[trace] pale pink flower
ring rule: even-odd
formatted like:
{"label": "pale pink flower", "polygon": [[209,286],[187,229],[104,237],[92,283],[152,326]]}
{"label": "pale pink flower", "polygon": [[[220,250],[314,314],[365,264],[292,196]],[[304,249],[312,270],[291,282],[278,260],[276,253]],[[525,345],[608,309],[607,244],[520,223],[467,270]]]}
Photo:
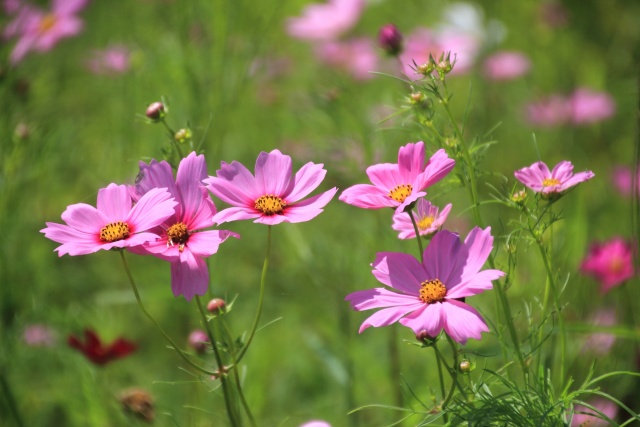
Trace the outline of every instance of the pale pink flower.
{"label": "pale pink flower", "polygon": [[81,19],[76,15],[88,4],[88,0],[53,0],[51,10],[46,12],[26,4],[18,11],[14,21],[10,26],[11,30],[9,32],[11,37],[18,36],[18,41],[10,56],[11,63],[15,64],[21,61],[29,51],[45,52],[51,50],[61,39],[77,35],[82,31],[84,25]]}
{"label": "pale pink flower", "polygon": [[190,347],[194,349],[197,353],[201,354],[205,352],[207,348],[207,343],[209,342],[209,338],[206,332],[200,329],[196,329],[191,332],[188,337],[188,343]]}
{"label": "pale pink flower", "polygon": [[292,18],[288,19],[286,25],[288,34],[293,37],[300,39],[320,41],[334,40],[344,33],[351,29],[358,21],[364,8],[364,0],[329,0],[328,3],[316,4],[311,4],[304,9],[300,17]]}
{"label": "pale pink flower", "polygon": [[616,107],[614,100],[608,93],[593,91],[587,88],[579,88],[568,98],[571,105],[571,114],[570,119],[573,124],[578,125],[599,122],[611,117],[615,113]]}
{"label": "pale pink flower", "polygon": [[552,127],[567,123],[571,117],[572,111],[572,106],[570,101],[562,95],[553,95],[528,103],[525,107],[525,117],[528,122],[533,125],[543,127]]}
{"label": "pale pink flower", "polygon": [[126,185],[112,184],[98,191],[97,208],[83,203],[71,205],[62,213],[62,218],[67,225],[47,222],[47,228],[40,230],[47,238],[62,244],[54,250],[61,256],[68,254],[72,256],[89,254],[101,250],[107,250],[115,248],[129,248],[156,240],[159,236],[149,230],[159,225],[174,213],[174,208],[177,204],[166,188],[157,188],[150,191],[142,197],[134,205]]}
{"label": "pale pink flower", "polygon": [[[440,212],[438,207],[432,204],[427,200],[423,198],[417,201],[416,206],[416,211],[414,216],[420,235],[431,235],[440,229],[446,220],[453,204],[446,205],[444,209]],[[398,237],[401,239],[408,239],[416,237],[414,226],[408,213],[402,212],[394,213],[392,229],[400,232]]]}
{"label": "pale pink flower", "polygon": [[365,184],[358,184],[344,190],[338,200],[361,208],[374,209],[386,207],[393,207],[397,212],[401,212],[410,204],[427,194],[424,190],[444,178],[455,166],[455,161],[448,157],[444,149],[440,149],[425,163],[425,149],[423,141],[415,143],[410,143],[400,148],[397,164],[384,163],[371,166],[367,168],[366,172],[373,185]]}
{"label": "pale pink flower", "polygon": [[[612,176],[613,182],[616,188],[623,196],[630,197],[632,193],[633,185],[633,173],[632,169],[624,166],[619,166],[614,169]],[[638,173],[636,185],[640,195],[640,168],[638,168]]]}
{"label": "pale pink flower", "polygon": [[39,324],[33,324],[26,327],[23,333],[23,339],[25,343],[29,346],[34,347],[50,347],[54,345],[55,341],[55,332],[49,327],[45,325]]}
{"label": "pale pink flower", "polygon": [[561,161],[551,172],[545,163],[539,161],[528,167],[522,168],[514,173],[515,177],[522,183],[529,188],[544,195],[557,195],[582,182],[584,182],[594,177],[593,171],[586,171],[573,174],[573,164],[569,161]]}
{"label": "pale pink flower", "polygon": [[335,188],[305,200],[300,201],[318,187],[327,173],[322,164],[307,163],[292,177],[292,161],[290,156],[284,155],[277,149],[269,153],[261,152],[255,163],[255,176],[243,165],[236,161],[229,164],[221,161],[221,168],[212,176],[204,180],[209,190],[217,197],[233,206],[219,212],[213,217],[213,221],[218,224],[231,221],[253,219],[258,223],[274,225],[284,222],[296,223],[308,221],[320,214],[325,206],[333,197],[338,190]]}
{"label": "pale pink flower", "polygon": [[149,254],[171,262],[171,280],[172,290],[175,296],[183,295],[189,301],[196,295],[204,295],[208,289],[209,274],[205,258],[217,252],[219,245],[229,237],[239,238],[238,234],[223,230],[202,230],[213,226],[212,218],[216,213],[216,207],[201,181],[207,177],[206,165],[204,157],[193,152],[180,161],[175,181],[171,167],[166,161],[159,162],[152,160],[149,165],[140,161],[140,172],[135,186],[131,190],[135,201],[157,188],[165,187],[178,203],[174,214],[167,218],[154,230],[159,238],[133,250],[138,253]]}
{"label": "pale pink flower", "polygon": [[100,75],[113,75],[125,73],[130,67],[130,50],[125,46],[119,45],[115,45],[102,50],[94,50],[90,59],[86,63],[88,69],[95,74]]}
{"label": "pale pink flower", "polygon": [[[598,332],[588,335],[583,346],[583,349],[599,355],[606,355],[610,350],[616,340],[616,335],[608,333]],[[614,326],[616,323],[616,317],[615,310],[611,309],[604,309],[598,311],[592,318],[590,322],[592,325],[599,326]]]}
{"label": "pale pink flower", "polygon": [[[605,420],[595,411],[582,405],[574,405],[573,416],[571,420],[571,427],[606,427],[611,425],[609,421]],[[599,397],[597,397],[587,403],[599,411],[611,420],[614,420],[618,412],[618,406],[613,402],[607,399]]]}
{"label": "pale pink flower", "polygon": [[633,277],[634,273],[633,258],[633,247],[629,242],[621,238],[617,237],[605,242],[592,244],[587,255],[581,265],[581,273],[595,277],[601,284],[601,292],[605,293]]}
{"label": "pale pink flower", "polygon": [[490,80],[499,81],[504,81],[516,79],[528,73],[531,67],[531,62],[525,54],[515,51],[502,51],[494,54],[485,59],[483,67],[485,77]]}
{"label": "pale pink flower", "polygon": [[384,288],[378,288],[354,292],[346,297],[354,309],[359,311],[379,308],[383,309],[366,319],[359,329],[360,333],[369,327],[385,326],[398,322],[412,329],[416,335],[425,334],[436,338],[443,329],[454,340],[463,344],[470,338],[481,339],[481,332],[488,332],[488,328],[478,311],[458,299],[475,295],[492,288],[492,282],[505,274],[501,270],[480,270],[493,249],[493,238],[490,233],[490,227],[483,230],[476,227],[469,234],[463,244],[457,234],[444,230],[437,233],[424,251],[422,263],[410,255],[402,253],[379,253],[373,264],[373,274],[377,280],[399,292],[394,292]]}
{"label": "pale pink flower", "polygon": [[299,427],[330,427],[332,426],[328,423],[324,421],[318,420],[312,420],[300,425]]}
{"label": "pale pink flower", "polygon": [[319,44],[315,50],[316,56],[322,61],[329,65],[345,70],[356,79],[361,80],[366,80],[375,77],[370,71],[375,71],[378,67],[378,58],[373,41],[366,38],[358,38],[344,41],[330,41]]}

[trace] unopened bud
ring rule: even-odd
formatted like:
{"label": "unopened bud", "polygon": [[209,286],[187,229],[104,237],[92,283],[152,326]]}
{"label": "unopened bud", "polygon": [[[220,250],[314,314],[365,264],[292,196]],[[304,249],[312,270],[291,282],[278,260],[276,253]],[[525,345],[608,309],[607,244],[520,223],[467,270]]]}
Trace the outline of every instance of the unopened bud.
{"label": "unopened bud", "polygon": [[415,105],[417,105],[421,104],[425,101],[426,97],[423,93],[419,92],[414,92],[409,95],[410,102]]}
{"label": "unopened bud", "polygon": [[402,51],[402,47],[403,37],[398,28],[393,24],[385,24],[380,30],[378,36],[379,45],[384,51],[393,56],[397,56]]}
{"label": "unopened bud", "polygon": [[190,129],[186,128],[181,128],[183,129],[180,129],[175,133],[174,138],[177,142],[182,143],[184,143],[192,138],[192,133]]}
{"label": "unopened bud", "polygon": [[520,205],[523,204],[527,197],[527,194],[525,190],[521,190],[516,192],[511,196],[511,200],[516,203]]}
{"label": "unopened bud", "polygon": [[434,70],[435,69],[435,65],[430,61],[424,63],[420,65],[417,65],[416,72],[425,76],[427,76],[431,74]]}
{"label": "unopened bud", "polygon": [[204,331],[200,330],[195,330],[189,334],[188,340],[189,346],[194,349],[197,353],[201,354],[205,352],[207,347],[207,342],[209,341],[208,336]]}
{"label": "unopened bud", "polygon": [[426,330],[423,330],[416,334],[416,339],[424,344],[428,344],[430,345],[434,343],[437,339],[437,337],[433,337],[428,334]]}
{"label": "unopened bud", "polygon": [[147,109],[145,115],[151,120],[157,122],[164,118],[166,112],[163,103],[159,102],[155,102],[150,104]]}
{"label": "unopened bud", "polygon": [[218,313],[219,311],[223,311],[226,305],[226,303],[223,299],[217,298],[213,298],[215,299],[210,300],[208,304],[207,305],[207,310],[212,313]]}
{"label": "unopened bud", "polygon": [[459,367],[460,371],[464,373],[468,373],[471,372],[473,367],[470,361],[468,360],[463,360],[462,362],[461,360]]}

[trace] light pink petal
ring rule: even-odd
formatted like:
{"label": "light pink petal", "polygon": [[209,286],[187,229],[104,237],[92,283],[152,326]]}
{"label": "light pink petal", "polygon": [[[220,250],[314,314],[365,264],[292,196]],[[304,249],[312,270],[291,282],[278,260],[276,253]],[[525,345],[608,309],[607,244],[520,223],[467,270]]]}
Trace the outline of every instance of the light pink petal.
{"label": "light pink petal", "polygon": [[279,224],[283,222],[287,222],[287,217],[284,215],[262,215],[262,214],[253,222],[268,225],[275,225]]}
{"label": "light pink petal", "polygon": [[83,232],[95,235],[99,235],[101,229],[110,222],[103,213],[92,206],[82,203],[71,205],[61,214],[62,219],[70,226]]}
{"label": "light pink petal", "polygon": [[432,337],[437,337],[445,325],[443,303],[436,303],[434,304],[422,304],[424,306],[400,320],[401,324],[412,329],[416,335],[425,332]]}
{"label": "light pink petal", "polygon": [[334,188],[325,192],[292,205],[285,208],[283,215],[286,217],[286,221],[292,223],[296,223],[308,221],[314,218],[322,212],[324,207],[327,205],[337,192],[338,188]]}
{"label": "light pink petal", "polygon": [[398,169],[398,165],[386,163],[369,166],[366,170],[367,174],[372,183],[386,194],[397,186],[411,184],[412,180],[405,180],[401,177]]}
{"label": "light pink petal", "polygon": [[[415,178],[422,172],[425,165],[425,149],[423,141],[420,141],[416,143],[409,143],[399,149],[398,158],[398,164],[397,168],[399,173],[399,180],[407,184],[414,183]],[[423,188],[418,188],[415,190],[420,190]]]}
{"label": "light pink petal", "polygon": [[357,207],[369,209],[377,209],[385,207],[396,207],[398,203],[389,197],[387,192],[375,186],[366,184],[358,184],[344,190],[340,195],[339,200]]}
{"label": "light pink petal", "polygon": [[423,172],[418,175],[413,181],[415,189],[415,191],[422,190],[440,181],[455,167],[455,160],[449,158],[445,150],[441,149],[434,153],[428,162]]}
{"label": "light pink petal", "polygon": [[14,65],[18,64],[26,55],[30,51],[32,50],[37,39],[33,35],[25,34],[19,39],[11,53],[10,58],[10,62]]}
{"label": "light pink petal", "polygon": [[490,332],[481,315],[475,309],[468,305],[459,301],[451,299],[447,299],[443,304],[444,320],[445,321],[444,328],[446,333],[455,341],[464,345],[470,337],[480,341],[482,332]]}
{"label": "light pink petal", "polygon": [[[201,181],[207,177],[206,166],[204,155],[197,156],[195,152],[191,152],[186,158],[182,159],[179,165],[176,178],[176,186],[179,190],[181,197],[182,212],[181,219],[187,219],[192,218],[199,209],[204,199],[208,196],[201,191],[202,186]],[[209,214],[213,215],[214,211]]]}
{"label": "light pink petal", "polygon": [[463,272],[463,279],[471,276],[477,273],[485,263],[491,253],[493,246],[493,238],[491,234],[491,226],[483,230],[476,226],[468,235],[464,243],[468,251],[468,259]]}
{"label": "light pink petal", "polygon": [[471,277],[462,281],[462,282],[447,290],[447,298],[462,298],[478,294],[486,290],[492,289],[493,287],[492,281],[504,276],[506,274],[499,270],[484,270],[475,274]]}
{"label": "light pink petal", "polygon": [[253,209],[233,207],[222,210],[213,216],[212,220],[215,224],[219,225],[226,222],[258,218],[263,214]]}
{"label": "light pink petal", "polygon": [[241,190],[233,183],[221,178],[211,176],[203,181],[207,185],[207,189],[215,196],[227,203],[233,206],[240,207],[244,207],[253,206],[255,202],[260,196],[250,197],[249,194],[254,193],[253,189],[244,188],[245,192]]}
{"label": "light pink petal", "polygon": [[557,164],[554,168],[551,173],[551,177],[560,181],[563,182],[570,178],[573,174],[574,167],[570,161],[562,161]]}
{"label": "light pink petal", "polygon": [[[210,186],[207,188],[216,196],[228,203],[237,206],[243,206],[249,203],[252,203],[262,195],[257,188],[256,180],[249,170],[243,165],[237,161],[233,161],[230,165],[221,161],[221,168],[216,171],[216,177],[210,177],[203,181]],[[222,190],[225,190],[222,195],[217,193]]]}
{"label": "light pink petal", "polygon": [[537,162],[529,167],[526,167],[514,172],[515,177],[526,186],[535,191],[542,191],[543,187],[543,181],[551,177],[551,173],[545,163],[541,162]]}
{"label": "light pink petal", "polygon": [[376,260],[371,265],[375,268],[372,272],[376,279],[386,285],[412,296],[418,296],[422,281],[427,280],[426,272],[418,260],[412,256],[404,253],[383,252],[377,254]]}
{"label": "light pink petal", "polygon": [[111,243],[104,243],[104,246],[112,245],[112,247],[131,247],[143,245],[149,242],[155,241],[161,238],[160,236],[154,233],[150,232],[142,232],[131,235],[126,239],[118,241]]}
{"label": "light pink petal", "polygon": [[66,225],[47,222],[47,228],[40,230],[48,239],[63,244],[55,249],[60,257],[66,254],[73,256],[87,254],[95,252],[101,249],[101,244],[98,238],[95,234],[85,233]]}
{"label": "light pink petal", "polygon": [[127,218],[132,208],[132,200],[126,185],[117,185],[113,183],[104,188],[98,190],[97,205],[97,209],[102,212],[107,219],[109,223],[117,221],[122,221]]}
{"label": "light pink petal", "polygon": [[214,225],[212,218],[217,212],[214,204],[205,188],[200,185],[201,198],[201,202],[196,211],[191,213],[191,216],[185,216],[183,219],[189,230],[197,230],[210,227]]}
{"label": "light pink petal", "polygon": [[179,203],[179,195],[176,189],[171,166],[165,161],[158,162],[154,158],[148,165],[141,161],[139,164],[140,171],[136,179],[136,183],[134,187],[134,200],[137,201],[140,197],[153,188],[166,188]]}
{"label": "light pink petal", "polygon": [[127,217],[126,222],[133,227],[133,232],[136,233],[142,232],[159,225],[174,214],[177,203],[171,196],[169,192],[164,188],[155,188],[146,193],[131,210]]}
{"label": "light pink petal", "polygon": [[562,184],[559,191],[565,191],[565,190],[582,182],[584,182],[594,177],[596,175],[590,171],[586,171],[577,173]]}
{"label": "light pink petal", "polygon": [[416,306],[412,309],[416,309],[425,304],[417,296],[402,294],[390,291],[384,288],[376,288],[353,292],[344,298],[351,303],[352,308],[359,311],[380,308],[395,306]]}
{"label": "light pink petal", "polygon": [[408,313],[415,309],[413,306],[399,306],[397,307],[392,307],[379,310],[365,320],[359,329],[359,334],[369,327],[375,327],[386,326],[396,322]]}
{"label": "light pink petal", "polygon": [[258,192],[262,195],[269,195],[282,196],[288,193],[292,174],[292,164],[291,157],[287,155],[283,155],[277,148],[269,153],[261,152],[256,161],[255,170],[255,179]]}
{"label": "light pink petal", "polygon": [[458,235],[447,230],[443,230],[435,234],[432,240],[425,250],[423,258],[425,263],[423,263],[427,276],[424,280],[439,279],[448,289],[454,286],[460,282],[465,265],[467,261],[468,250],[460,240]]}
{"label": "light pink petal", "polygon": [[309,162],[302,167],[295,175],[293,188],[290,193],[284,195],[287,202],[292,203],[297,201],[305,197],[318,187],[324,178],[327,171],[323,168],[323,164],[316,164]]}
{"label": "light pink petal", "polygon": [[208,267],[203,259],[191,256],[187,261],[177,261],[171,263],[171,285],[174,296],[184,295],[185,299],[189,301],[196,295],[205,295],[208,289],[209,277]]}
{"label": "light pink petal", "polygon": [[205,231],[194,233],[190,236],[187,245],[188,249],[195,255],[193,256],[204,258],[212,255],[216,253],[220,244],[230,237],[240,238],[239,234],[224,230],[208,230],[210,231]]}
{"label": "light pink petal", "polygon": [[79,12],[86,7],[90,0],[53,0],[53,4],[52,8],[53,12],[57,15],[70,15],[75,14]]}

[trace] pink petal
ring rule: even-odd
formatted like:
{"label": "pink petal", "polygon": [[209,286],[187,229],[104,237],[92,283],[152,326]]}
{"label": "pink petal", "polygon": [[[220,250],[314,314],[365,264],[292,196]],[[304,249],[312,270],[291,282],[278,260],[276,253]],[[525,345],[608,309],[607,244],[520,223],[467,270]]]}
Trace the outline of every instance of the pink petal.
{"label": "pink petal", "polygon": [[122,221],[127,218],[132,207],[132,201],[128,190],[125,185],[117,185],[113,183],[104,188],[98,190],[97,205],[97,209],[102,212],[107,219],[109,223],[117,221]]}
{"label": "pink petal", "polygon": [[204,183],[208,184],[208,188],[215,196],[228,203],[235,206],[244,206],[254,203],[256,199],[263,195],[257,191],[256,180],[249,170],[243,165],[235,161],[230,164],[221,161],[221,168],[216,173],[216,177],[210,177],[204,180]]}
{"label": "pink petal", "polygon": [[171,196],[169,192],[164,188],[154,188],[141,197],[138,202],[128,214],[126,222],[133,227],[133,231],[137,233],[144,231],[159,225],[175,213],[174,207],[178,204]]}
{"label": "pink petal", "polygon": [[[195,152],[191,152],[186,158],[182,159],[179,165],[176,178],[176,186],[179,190],[181,197],[181,203],[182,211],[180,216],[184,219],[192,218],[199,209],[204,199],[208,196],[201,191],[202,181],[207,177],[206,166],[204,155],[197,156]],[[212,211],[209,215],[213,215]]]}
{"label": "pink petal", "polygon": [[210,227],[214,225],[213,218],[217,211],[207,191],[204,187],[200,186],[200,204],[195,211],[190,214],[192,215],[183,217],[184,222],[186,223],[189,230],[197,230]]}
{"label": "pink petal", "polygon": [[377,209],[385,207],[395,207],[399,204],[388,196],[387,192],[375,186],[366,184],[358,184],[344,190],[340,196],[339,200],[357,207],[369,209]]}
{"label": "pink petal", "polygon": [[482,268],[489,256],[493,248],[493,238],[491,234],[491,226],[483,230],[476,226],[468,235],[464,243],[468,251],[468,259],[463,272],[463,278],[466,278],[475,274]]}
{"label": "pink petal", "polygon": [[186,262],[178,261],[171,263],[171,285],[174,296],[184,295],[185,299],[189,301],[196,295],[205,295],[208,289],[209,277],[208,269],[206,263],[202,258],[194,257],[190,257]]}
{"label": "pink petal", "polygon": [[257,191],[262,195],[269,195],[282,196],[288,193],[292,172],[292,164],[291,157],[283,154],[277,149],[269,153],[261,152],[256,161],[255,170],[255,178]]}
{"label": "pink petal", "polygon": [[222,210],[213,216],[212,220],[215,224],[219,225],[226,222],[258,218],[263,214],[253,209],[237,207],[233,207]]}
{"label": "pink petal", "polygon": [[364,321],[359,329],[359,334],[369,327],[375,327],[386,326],[396,322],[415,308],[408,306],[400,306],[396,307],[392,307],[380,310],[376,312]]}
{"label": "pink petal", "polygon": [[82,203],[71,205],[61,214],[62,219],[70,226],[80,231],[94,235],[94,236],[99,235],[101,229],[110,222],[103,213],[92,206]]}
{"label": "pink petal", "polygon": [[[398,163],[397,167],[399,174],[399,180],[407,184],[413,184],[415,179],[423,170],[425,163],[425,149],[423,141],[418,141],[420,142],[407,144],[399,149],[398,158]],[[416,191],[423,189],[421,188],[416,188]]]}
{"label": "pink petal", "polygon": [[275,225],[279,224],[283,222],[288,222],[286,216],[284,215],[261,215],[253,222],[268,225]]}
{"label": "pink petal", "polygon": [[92,253],[101,249],[101,244],[95,234],[86,233],[65,225],[47,222],[47,228],[40,230],[47,238],[61,244],[63,244],[55,249],[60,257],[68,253],[71,256],[82,255]]}
{"label": "pink petal", "polygon": [[449,289],[459,283],[466,263],[468,254],[467,249],[460,240],[458,235],[448,231],[444,230],[435,234],[431,242],[424,251],[424,265],[427,277],[424,279],[438,279]]}
{"label": "pink petal", "polygon": [[504,276],[506,274],[499,270],[485,270],[475,274],[467,279],[461,279],[464,280],[460,283],[447,290],[447,298],[461,298],[475,295],[487,290],[492,289],[493,287],[492,281]]}
{"label": "pink petal", "polygon": [[425,270],[416,258],[410,255],[402,253],[386,252],[378,253],[376,259],[372,265],[374,269],[372,272],[378,281],[386,285],[412,296],[418,296],[422,281],[427,279]]}
{"label": "pink petal", "polygon": [[351,303],[352,308],[359,311],[380,308],[395,306],[412,306],[416,309],[425,304],[419,298],[413,295],[408,295],[390,291],[384,288],[376,288],[353,292],[344,298]]}
{"label": "pink petal", "polygon": [[139,162],[140,171],[136,179],[135,190],[136,195],[134,198],[136,201],[144,194],[154,188],[165,188],[175,197],[179,196],[176,189],[171,166],[165,161],[158,162],[154,158],[148,165],[143,162]]}
{"label": "pink petal", "polygon": [[562,183],[567,180],[573,175],[573,171],[574,167],[571,162],[567,161],[562,161],[556,165],[551,173],[551,177],[557,179]]}
{"label": "pink petal", "polygon": [[90,0],[53,0],[53,4],[52,8],[53,12],[57,15],[70,15],[75,14],[79,12],[86,7]]}
{"label": "pink petal", "polygon": [[431,337],[437,337],[445,325],[444,313],[443,303],[436,303],[434,304],[422,304],[424,306],[400,320],[401,324],[412,329],[416,335],[417,335],[424,331]]}
{"label": "pink petal", "polygon": [[220,244],[230,237],[240,238],[239,234],[224,230],[210,230],[194,233],[190,236],[187,245],[189,250],[197,257],[207,257],[216,253]]}
{"label": "pink petal", "polygon": [[455,341],[464,345],[470,337],[480,341],[482,332],[489,332],[489,329],[479,313],[475,309],[468,305],[459,301],[447,299],[443,304],[444,319],[445,321],[444,328],[446,333]]}
{"label": "pink petal", "polygon": [[416,191],[424,189],[442,180],[455,166],[455,160],[449,158],[444,149],[441,149],[432,155],[423,172],[419,174],[419,176],[413,180]]}
{"label": "pink petal", "polygon": [[412,184],[413,180],[405,179],[401,176],[396,164],[384,163],[370,166],[365,170],[371,182],[388,196],[388,192],[399,185],[405,185]]}
{"label": "pink petal", "polygon": [[327,171],[323,168],[323,164],[316,164],[309,162],[302,167],[295,175],[293,188],[289,194],[285,194],[286,200],[291,203],[299,200],[305,197],[318,187],[324,178]]}
{"label": "pink petal", "polygon": [[297,203],[286,208],[283,214],[286,217],[286,221],[292,223],[296,223],[308,221],[314,218],[322,212],[324,207],[327,205],[337,192],[338,188],[334,188],[325,192]]}
{"label": "pink petal", "polygon": [[584,182],[594,177],[596,175],[590,171],[581,172],[577,173],[562,184],[559,191],[565,191],[565,190],[582,182]]}

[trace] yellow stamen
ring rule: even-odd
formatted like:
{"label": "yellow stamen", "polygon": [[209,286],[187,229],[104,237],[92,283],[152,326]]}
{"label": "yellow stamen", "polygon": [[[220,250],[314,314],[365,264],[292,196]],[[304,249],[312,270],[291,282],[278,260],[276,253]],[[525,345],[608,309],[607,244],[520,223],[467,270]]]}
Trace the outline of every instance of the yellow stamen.
{"label": "yellow stamen", "polygon": [[179,252],[182,252],[189,238],[190,234],[186,225],[182,222],[178,222],[167,229],[167,234],[168,238],[167,243],[167,247],[173,246],[178,243]]}
{"label": "yellow stamen", "polygon": [[57,21],[57,17],[56,16],[52,14],[47,14],[49,15],[44,16],[38,25],[38,30],[41,34],[47,32],[52,29],[55,25]]}
{"label": "yellow stamen", "polygon": [[543,179],[542,185],[545,187],[560,185],[562,183],[557,179],[553,178]]}
{"label": "yellow stamen", "polygon": [[435,219],[434,217],[429,216],[425,216],[417,222],[418,229],[423,231],[428,229],[433,223]]}
{"label": "yellow stamen", "polygon": [[287,202],[278,197],[274,195],[263,195],[255,201],[254,208],[262,212],[266,215],[282,214],[283,209],[287,206]]}
{"label": "yellow stamen", "polygon": [[397,186],[388,193],[388,196],[394,200],[400,202],[398,203],[403,203],[408,196],[412,193],[412,185],[408,184],[404,184]]}
{"label": "yellow stamen", "polygon": [[125,239],[129,236],[130,230],[128,224],[120,221],[108,224],[100,230],[100,240],[104,242],[109,242],[109,243]]}
{"label": "yellow stamen", "polygon": [[447,293],[447,289],[445,285],[438,279],[431,280],[425,281],[421,283],[421,288],[419,292],[421,300],[426,303],[430,304],[443,301]]}

